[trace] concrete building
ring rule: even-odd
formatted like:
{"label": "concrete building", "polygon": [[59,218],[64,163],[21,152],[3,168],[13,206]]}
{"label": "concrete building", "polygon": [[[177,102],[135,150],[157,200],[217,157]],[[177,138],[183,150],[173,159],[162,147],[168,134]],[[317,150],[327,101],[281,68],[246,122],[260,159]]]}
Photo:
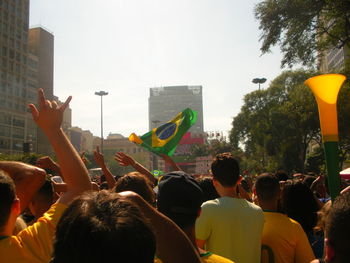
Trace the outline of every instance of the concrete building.
{"label": "concrete building", "polygon": [[[125,137],[119,134],[109,134],[106,139],[105,139],[103,144],[104,150],[104,155],[107,156],[111,156],[115,154],[117,152],[123,152],[131,156],[137,161],[150,170],[151,166],[151,153],[147,151],[143,148],[131,142]],[[97,139],[96,142],[98,142]]]}
{"label": "concrete building", "polygon": [[33,95],[27,85],[28,77],[28,34],[29,12],[29,0],[20,0],[16,1],[8,0],[0,1],[0,99],[0,153],[17,154],[23,152],[23,144],[30,141],[35,148],[37,138],[35,126],[30,115],[27,108],[27,104],[33,101]]}
{"label": "concrete building", "polygon": [[67,133],[70,140],[72,144],[78,152],[85,152],[90,153],[93,151],[94,147],[94,137],[92,133],[88,130],[82,130],[81,128],[77,127],[69,127]]}
{"label": "concrete building", "polygon": [[350,51],[345,46],[342,48],[334,48],[323,54],[320,58],[320,71],[323,73],[327,73],[337,71],[341,71],[345,66],[345,62],[348,57],[349,57]]}
{"label": "concrete building", "polygon": [[168,86],[166,87],[162,87],[150,88],[150,96],[148,100],[149,104],[149,128],[151,129],[160,125],[172,119],[180,112],[186,108],[190,108],[198,112],[198,118],[196,123],[191,127],[190,132],[196,134],[202,134],[204,130],[203,125],[203,111],[202,90],[202,86]]}
{"label": "concrete building", "polygon": [[[28,48],[29,54],[31,58],[36,58],[35,61],[28,71],[28,77],[31,77],[32,79],[36,79],[36,85],[35,90],[40,88],[44,90],[46,98],[51,100],[55,99],[54,96],[53,81],[54,59],[54,38],[53,34],[41,27],[37,27],[29,29],[28,40]],[[37,134],[37,152],[42,154],[49,155],[53,154],[53,150],[51,146],[43,132],[38,127]],[[35,75],[34,73],[35,68]]]}

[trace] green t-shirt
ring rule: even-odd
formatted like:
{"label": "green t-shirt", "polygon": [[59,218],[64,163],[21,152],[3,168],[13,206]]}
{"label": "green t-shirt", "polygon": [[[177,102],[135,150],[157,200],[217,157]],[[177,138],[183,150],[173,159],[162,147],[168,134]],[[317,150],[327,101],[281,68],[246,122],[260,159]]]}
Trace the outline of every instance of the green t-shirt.
{"label": "green t-shirt", "polygon": [[208,201],[202,204],[202,211],[196,222],[196,238],[200,240],[205,240],[206,244],[205,249],[211,251],[216,254],[239,263],[260,263],[261,247],[261,238],[264,221],[263,213],[261,208],[243,199],[227,197],[222,197],[217,199]]}

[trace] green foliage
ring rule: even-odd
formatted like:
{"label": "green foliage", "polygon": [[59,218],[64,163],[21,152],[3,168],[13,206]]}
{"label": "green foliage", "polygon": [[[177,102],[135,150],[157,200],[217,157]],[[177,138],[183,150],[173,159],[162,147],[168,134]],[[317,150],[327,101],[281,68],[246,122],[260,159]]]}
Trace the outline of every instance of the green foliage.
{"label": "green foliage", "polygon": [[[230,135],[230,140],[235,149],[241,146],[244,150],[244,164],[248,170],[253,170],[257,172],[268,171],[272,172],[278,169],[282,169],[290,172],[297,171],[311,171],[315,172],[324,171],[324,161],[317,106],[316,102],[309,88],[302,83],[307,79],[317,74],[311,71],[299,70],[297,71],[286,71],[272,81],[268,89],[264,90],[257,90],[246,95],[240,113],[234,118]],[[340,91],[338,98],[339,148],[340,167],[350,156],[350,90],[349,83],[345,83]]]}
{"label": "green foliage", "polygon": [[37,159],[43,156],[43,155],[38,154],[34,153],[28,154],[12,155],[0,153],[0,161],[17,161],[26,163],[34,165],[35,164]]}
{"label": "green foliage", "polygon": [[258,171],[275,170],[278,168],[282,168],[288,171],[303,171],[306,155],[307,148],[311,140],[319,140],[319,127],[316,103],[311,92],[303,83],[308,78],[316,73],[309,71],[299,70],[297,71],[286,71],[273,80],[269,88],[265,90],[258,90],[246,95],[244,99],[244,103],[239,114],[234,119],[232,123],[233,127],[230,134],[230,140],[234,146],[243,146],[247,158],[256,160],[254,169]]}
{"label": "green foliage", "polygon": [[262,42],[261,50],[263,54],[269,52],[272,46],[279,45],[283,55],[281,66],[291,66],[299,63],[310,66],[315,66],[317,52],[321,52],[335,47],[340,48],[346,46],[350,47],[350,0],[310,0],[306,1],[298,0],[263,0],[255,6],[255,16],[260,24],[259,28],[262,32],[260,39]]}

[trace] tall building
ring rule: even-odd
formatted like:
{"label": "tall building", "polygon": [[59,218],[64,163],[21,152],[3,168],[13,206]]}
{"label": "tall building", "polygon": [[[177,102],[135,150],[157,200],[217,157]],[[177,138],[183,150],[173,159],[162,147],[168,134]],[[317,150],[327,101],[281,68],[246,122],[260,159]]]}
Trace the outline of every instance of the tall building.
{"label": "tall building", "polygon": [[345,65],[346,58],[350,57],[349,56],[350,50],[349,51],[345,45],[344,47],[340,48],[334,48],[325,52],[324,51],[322,57],[321,55],[320,71],[324,73],[328,73],[332,71],[338,71],[344,69]]}
{"label": "tall building", "polygon": [[190,108],[198,112],[198,117],[197,122],[193,125],[189,131],[194,134],[201,134],[204,132],[203,125],[203,113],[202,90],[202,86],[169,86],[165,87],[158,87],[150,89],[149,106],[149,128],[151,129],[157,127],[162,124],[170,120],[176,116],[176,114],[180,112],[186,108]]}
{"label": "tall building", "polygon": [[27,104],[34,102],[33,95],[27,85],[28,75],[28,35],[29,13],[29,0],[19,0],[15,1],[9,0],[2,0],[0,3],[0,80],[0,153],[14,154],[23,152],[23,146],[25,142],[32,142],[35,151],[36,139],[37,141],[36,127],[27,108]]}
{"label": "tall building", "polygon": [[[29,65],[28,74],[28,85],[31,90],[33,86],[36,94],[37,89],[43,89],[45,93],[46,98],[50,100],[57,99],[54,97],[53,86],[54,56],[54,37],[52,33],[41,27],[37,27],[29,29],[28,40]],[[49,155],[53,154],[53,150],[47,138],[43,132],[37,127],[37,152],[42,154]]]}

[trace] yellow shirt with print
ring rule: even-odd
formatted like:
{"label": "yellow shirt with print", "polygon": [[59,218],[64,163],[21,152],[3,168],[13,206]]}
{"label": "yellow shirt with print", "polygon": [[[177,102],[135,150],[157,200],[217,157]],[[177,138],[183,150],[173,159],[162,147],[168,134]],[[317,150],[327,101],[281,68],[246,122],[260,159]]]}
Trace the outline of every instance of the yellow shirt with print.
{"label": "yellow shirt with print", "polygon": [[[310,263],[315,257],[307,237],[304,231],[298,222],[297,222],[283,214],[275,212],[264,212],[265,223],[264,225],[262,239],[262,248],[261,263],[267,263],[271,262],[280,263]],[[273,257],[275,261],[271,261]]]}
{"label": "yellow shirt with print", "polygon": [[3,263],[7,262],[16,263],[36,263],[40,262],[45,263],[49,262],[51,258],[53,250],[53,239],[57,224],[62,214],[66,208],[66,205],[55,203],[51,207],[37,222],[21,231],[15,236],[7,237],[0,240],[0,262]]}

